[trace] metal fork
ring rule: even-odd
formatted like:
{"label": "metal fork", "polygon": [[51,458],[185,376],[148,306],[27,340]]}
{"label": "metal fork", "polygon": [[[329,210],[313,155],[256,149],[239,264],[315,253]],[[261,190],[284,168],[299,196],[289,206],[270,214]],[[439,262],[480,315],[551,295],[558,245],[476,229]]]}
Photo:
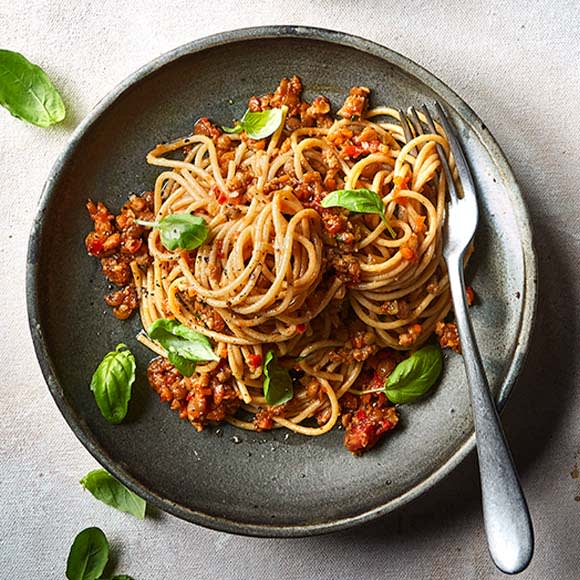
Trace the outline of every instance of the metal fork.
{"label": "metal fork", "polygon": [[[443,255],[447,265],[451,293],[467,377],[470,389],[479,464],[484,523],[489,549],[495,565],[503,572],[513,574],[524,570],[532,558],[534,541],[532,524],[528,508],[488,384],[467,307],[463,269],[465,253],[475,233],[478,217],[476,191],[471,172],[456,134],[439,103],[434,103],[439,120],[445,131],[457,168],[463,191],[462,198],[458,194],[443,146],[437,143],[437,149],[446,177],[449,195],[443,232]],[[411,127],[416,134],[424,134],[423,126],[415,109],[409,108],[409,118],[400,110],[401,122],[407,141],[412,138]],[[439,134],[427,107],[423,104],[422,112],[430,133]]]}

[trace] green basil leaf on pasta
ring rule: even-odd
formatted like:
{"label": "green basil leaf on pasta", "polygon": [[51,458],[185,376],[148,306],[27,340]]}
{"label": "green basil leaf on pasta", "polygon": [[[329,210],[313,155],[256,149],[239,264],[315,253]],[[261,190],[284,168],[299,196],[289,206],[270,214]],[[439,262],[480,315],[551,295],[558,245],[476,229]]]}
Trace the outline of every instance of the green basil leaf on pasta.
{"label": "green basil leaf on pasta", "polygon": [[124,344],[119,344],[114,351],[107,353],[93,374],[90,387],[103,417],[112,424],[118,424],[125,418],[128,408],[128,404],[131,397],[131,390],[135,377],[136,362],[133,355]]}
{"label": "green basil leaf on pasta", "polygon": [[152,339],[157,341],[166,351],[169,359],[184,376],[191,376],[195,369],[195,363],[199,361],[218,361],[219,357],[215,353],[211,343],[206,336],[187,327],[172,319],[158,319],[150,327],[148,334]]}
{"label": "green basil leaf on pasta", "polygon": [[63,120],[66,114],[65,106],[57,90],[44,71],[38,66],[27,60],[22,54],[7,50],[0,50],[0,104],[4,107],[15,117],[41,127],[47,127]]}
{"label": "green basil leaf on pasta", "polygon": [[284,116],[284,112],[282,108],[277,108],[256,112],[247,110],[240,121],[232,128],[222,127],[223,130],[228,133],[238,133],[245,131],[247,136],[253,139],[258,140],[263,139],[275,133],[282,123]]}
{"label": "green basil leaf on pasta", "polygon": [[321,205],[326,208],[333,207],[341,207],[357,213],[370,213],[384,216],[384,205],[382,200],[376,192],[365,188],[360,189],[342,190],[336,190],[330,193],[322,200]]}
{"label": "green basil leaf on pasta", "polygon": [[115,575],[115,576],[110,579],[112,580],[134,580],[133,577],[123,574],[119,575]]}
{"label": "green basil leaf on pasta", "polygon": [[76,537],[70,549],[67,561],[66,576],[68,580],[96,580],[101,577],[109,558],[109,545],[105,534],[98,527],[89,527],[79,533]]}
{"label": "green basil leaf on pasta", "polygon": [[169,250],[174,250],[178,248],[186,250],[192,250],[202,245],[207,238],[209,231],[207,224],[204,218],[186,213],[168,215],[161,220],[157,226],[160,231],[161,242]]}
{"label": "green basil leaf on pasta", "polygon": [[337,207],[341,207],[353,212],[360,213],[367,213],[380,215],[383,220],[390,235],[396,239],[396,234],[386,219],[385,211],[385,207],[381,198],[376,192],[365,188],[360,189],[340,190],[336,190],[330,193],[322,200],[321,204],[323,208]]}
{"label": "green basil leaf on pasta", "polygon": [[293,384],[288,370],[280,365],[278,363],[276,354],[272,351],[268,351],[265,358],[263,372],[264,376],[263,387],[264,396],[268,404],[273,406],[282,404],[292,399],[293,395]]}
{"label": "green basil leaf on pasta", "polygon": [[188,213],[176,213],[164,217],[158,222],[152,222],[138,219],[134,222],[143,226],[159,229],[162,244],[169,250],[183,249],[186,250],[192,250],[202,245],[206,240],[209,234],[209,228],[204,218],[199,216],[195,216]]}
{"label": "green basil leaf on pasta", "polygon": [[195,370],[196,366],[196,362],[183,357],[175,352],[168,352],[167,355],[168,359],[178,370],[182,375],[189,377],[192,375]]}
{"label": "green basil leaf on pasta", "polygon": [[248,137],[258,140],[263,139],[275,133],[282,123],[283,115],[283,110],[279,108],[256,112],[247,111],[242,120],[243,127]]}
{"label": "green basil leaf on pasta", "polygon": [[385,386],[385,393],[390,402],[401,404],[413,403],[426,394],[436,382],[442,371],[443,362],[440,348],[435,345],[427,345],[414,353],[408,358],[399,363],[387,379]]}
{"label": "green basil leaf on pasta", "polygon": [[146,508],[146,502],[141,498],[127,488],[104,469],[97,469],[90,472],[80,480],[81,485],[92,494],[95,498],[108,505],[118,510],[129,514],[139,519],[144,519]]}

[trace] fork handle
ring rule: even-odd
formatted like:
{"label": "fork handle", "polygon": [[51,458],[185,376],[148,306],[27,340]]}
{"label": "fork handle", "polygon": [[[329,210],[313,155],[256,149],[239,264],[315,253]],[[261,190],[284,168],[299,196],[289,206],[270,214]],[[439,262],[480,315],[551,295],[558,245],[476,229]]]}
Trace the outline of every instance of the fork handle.
{"label": "fork handle", "polygon": [[449,282],[470,392],[476,437],[481,486],[484,524],[490,553],[496,566],[505,573],[517,573],[526,568],[532,558],[534,541],[532,524],[528,508],[489,387],[467,310],[462,264],[463,258],[448,266]]}

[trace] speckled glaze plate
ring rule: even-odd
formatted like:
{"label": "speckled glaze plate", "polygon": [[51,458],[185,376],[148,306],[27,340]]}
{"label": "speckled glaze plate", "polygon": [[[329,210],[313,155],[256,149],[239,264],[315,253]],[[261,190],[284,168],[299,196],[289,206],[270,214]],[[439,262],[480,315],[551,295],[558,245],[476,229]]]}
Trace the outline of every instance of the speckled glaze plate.
{"label": "speckled glaze plate", "polygon": [[[493,393],[502,407],[523,363],[531,331],[536,299],[536,268],[528,216],[517,185],[505,157],[483,123],[461,99],[429,72],[397,53],[363,39],[332,31],[295,27],[266,27],[233,31],[195,41],[158,58],[132,75],[102,100],[76,131],[52,170],[44,190],[30,240],[27,279],[29,319],[38,358],[53,397],[75,434],[102,465],[151,504],[186,520],[220,530],[256,536],[301,536],[342,529],[389,512],[424,493],[454,468],[475,445],[468,393],[461,357],[447,355],[443,380],[433,395],[420,404],[403,408],[401,425],[380,446],[362,457],[353,457],[343,447],[340,429],[315,439],[283,432],[250,433],[223,426],[198,433],[164,405],[146,383],[145,370],[151,354],[134,339],[140,327],[139,318],[119,323],[101,302],[106,289],[97,261],[85,255],[83,240],[91,225],[84,207],[87,197],[102,199],[113,209],[121,206],[129,193],[150,189],[159,170],[147,165],[144,155],[155,144],[190,132],[195,118],[204,114],[224,124],[242,113],[249,96],[273,90],[281,77],[297,74],[303,79],[306,99],[324,92],[337,106],[353,84],[371,87],[374,102],[404,107],[439,99],[458,128],[481,193],[481,218],[468,275],[481,301],[471,313]],[[121,425],[110,425],[101,417],[89,388],[90,376],[103,355],[119,342],[126,342],[137,356],[138,374],[128,416]]]}

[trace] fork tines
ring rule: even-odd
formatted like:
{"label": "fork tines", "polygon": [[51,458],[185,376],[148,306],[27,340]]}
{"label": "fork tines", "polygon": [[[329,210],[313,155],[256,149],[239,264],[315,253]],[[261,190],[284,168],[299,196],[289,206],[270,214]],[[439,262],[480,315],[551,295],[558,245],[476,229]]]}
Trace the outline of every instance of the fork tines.
{"label": "fork tines", "polygon": [[[438,130],[427,106],[424,103],[421,108],[423,119],[422,121],[415,107],[411,106],[406,114],[399,108],[400,119],[404,135],[408,143],[413,137],[413,131],[417,136],[425,134],[424,126],[426,126],[429,132],[436,135],[440,134]],[[463,174],[463,168],[459,161],[460,156],[464,167],[468,167],[458,141],[440,104],[436,100],[435,104],[440,122],[444,129],[460,173]],[[460,198],[456,186],[450,166],[448,158],[443,147],[440,143],[436,143],[436,149],[440,158],[445,175],[451,200],[455,201]],[[458,146],[461,155],[454,153]],[[470,173],[468,178],[471,179]]]}

